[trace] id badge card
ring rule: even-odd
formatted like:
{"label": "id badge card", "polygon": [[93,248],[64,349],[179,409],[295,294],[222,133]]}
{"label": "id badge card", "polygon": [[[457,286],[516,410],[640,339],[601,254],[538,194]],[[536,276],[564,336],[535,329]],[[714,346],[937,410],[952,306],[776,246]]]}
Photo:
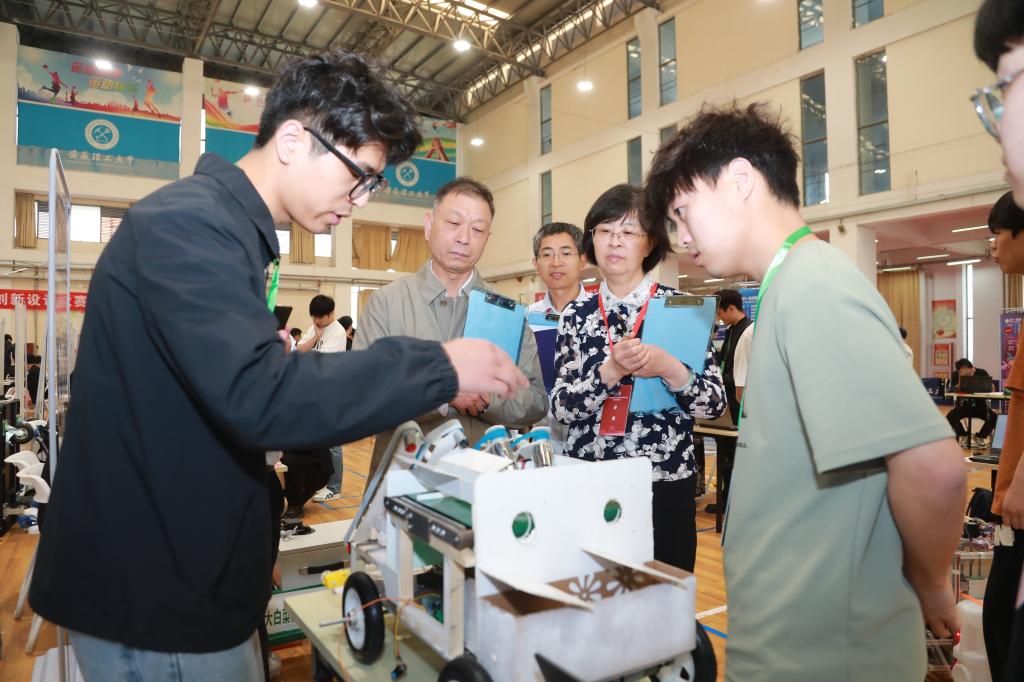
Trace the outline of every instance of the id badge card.
{"label": "id badge card", "polygon": [[614,394],[605,399],[602,408],[599,429],[599,436],[625,436],[629,415],[629,406],[633,388],[632,383],[619,386]]}

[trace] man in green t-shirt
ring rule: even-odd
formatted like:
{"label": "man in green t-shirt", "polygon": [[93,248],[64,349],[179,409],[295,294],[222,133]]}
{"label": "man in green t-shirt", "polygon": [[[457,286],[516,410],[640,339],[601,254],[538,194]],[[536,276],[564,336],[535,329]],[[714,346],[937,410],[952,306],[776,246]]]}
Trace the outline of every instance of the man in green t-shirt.
{"label": "man in green t-shirt", "polygon": [[670,217],[678,227],[679,241],[715,277],[746,273],[761,282],[723,545],[729,608],[728,681],[778,680],[816,682],[829,679],[921,682],[926,672],[924,623],[939,637],[958,630],[949,566],[960,534],[966,479],[961,451],[904,355],[897,323],[882,297],[845,254],[813,236],[798,211],[797,155],[778,118],[763,105],[703,110],[656,153],[647,182],[644,222],[651,225]]}

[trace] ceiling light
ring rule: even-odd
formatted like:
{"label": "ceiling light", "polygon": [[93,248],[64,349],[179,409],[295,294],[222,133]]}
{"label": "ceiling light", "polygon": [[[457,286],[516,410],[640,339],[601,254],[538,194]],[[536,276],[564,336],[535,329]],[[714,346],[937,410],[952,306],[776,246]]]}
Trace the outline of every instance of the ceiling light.
{"label": "ceiling light", "polygon": [[982,259],[970,259],[957,261],[953,261],[947,262],[948,267],[949,266],[966,265],[970,264],[979,263]]}
{"label": "ceiling light", "polygon": [[484,144],[484,142],[483,138],[478,137],[474,137],[470,140],[470,144],[473,146],[480,146]]}
{"label": "ceiling light", "polygon": [[581,280],[584,283],[591,283],[597,281],[597,277],[593,277]]}
{"label": "ceiling light", "polygon": [[978,230],[984,229],[988,229],[988,225],[980,225],[980,226],[957,228],[950,231],[953,233],[957,233]]}
{"label": "ceiling light", "polygon": [[260,89],[254,86],[247,86],[244,91],[245,94],[252,97],[257,97],[260,93]]}
{"label": "ceiling light", "polygon": [[683,274],[678,276],[678,279],[688,278],[688,274]]}
{"label": "ceiling light", "polygon": [[712,278],[710,279],[706,279],[705,278],[704,283],[715,283],[724,281],[724,279],[722,278]]}
{"label": "ceiling light", "polygon": [[593,90],[593,82],[587,79],[583,79],[577,83],[577,89],[581,92],[588,92]]}
{"label": "ceiling light", "polygon": [[298,0],[298,4],[303,7],[310,8],[314,7],[318,4],[316,0]]}
{"label": "ceiling light", "polygon": [[105,59],[96,59],[95,62],[96,67],[101,70],[108,71],[113,69],[113,65],[109,60]]}
{"label": "ceiling light", "polygon": [[872,172],[874,172],[874,174],[886,174],[888,170],[884,169],[876,169]]}
{"label": "ceiling light", "polygon": [[911,266],[902,266],[900,267],[884,268],[880,271],[884,273],[888,272],[892,272],[909,271],[913,269]]}
{"label": "ceiling light", "polygon": [[948,253],[941,254],[921,256],[916,258],[918,260],[925,260],[939,258],[945,258],[951,255]]}
{"label": "ceiling light", "polygon": [[457,39],[453,44],[454,49],[459,52],[465,52],[471,49],[471,44],[467,40],[463,39]]}

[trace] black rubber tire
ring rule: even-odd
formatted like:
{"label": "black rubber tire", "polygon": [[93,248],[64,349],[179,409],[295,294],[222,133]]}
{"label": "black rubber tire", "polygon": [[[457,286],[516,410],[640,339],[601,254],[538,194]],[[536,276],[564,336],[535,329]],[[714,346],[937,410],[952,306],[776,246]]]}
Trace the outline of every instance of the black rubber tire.
{"label": "black rubber tire", "polygon": [[693,651],[693,657],[695,676],[695,682],[715,682],[717,675],[717,661],[714,649],[707,633],[701,624],[697,621],[695,647]]}
{"label": "black rubber tire", "polygon": [[[378,602],[363,608],[363,622],[365,630],[365,637],[361,648],[357,648],[353,643],[346,627],[346,638],[356,660],[364,664],[371,664],[379,659],[383,650],[385,635],[384,611],[382,603]],[[358,597],[359,603],[368,604],[379,599],[380,595],[375,583],[369,575],[363,572],[354,572],[346,580],[341,603],[344,605],[350,592],[354,591]]]}
{"label": "black rubber tire", "polygon": [[438,682],[492,682],[491,678],[487,672],[474,657],[467,655],[462,655],[450,661],[444,666],[439,675]]}

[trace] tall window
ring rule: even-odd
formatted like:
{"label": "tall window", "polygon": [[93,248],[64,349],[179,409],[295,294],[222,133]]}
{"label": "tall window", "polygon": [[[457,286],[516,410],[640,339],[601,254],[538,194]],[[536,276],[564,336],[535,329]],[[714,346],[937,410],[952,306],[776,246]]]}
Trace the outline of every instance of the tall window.
{"label": "tall window", "polygon": [[800,49],[804,49],[819,43],[823,41],[823,10],[822,5],[824,0],[798,0],[798,10],[800,37]]}
{"label": "tall window", "polygon": [[640,136],[627,141],[627,179],[629,184],[637,187],[641,185],[643,181],[642,146]]}
{"label": "tall window", "polygon": [[889,190],[891,186],[890,173],[890,155],[887,101],[887,86],[886,55],[884,51],[858,59],[856,64],[860,185],[860,194],[865,195]]}
{"label": "tall window", "polygon": [[674,18],[660,25],[659,30],[659,66],[660,106],[676,101],[677,97],[676,39]]}
{"label": "tall window", "polygon": [[551,89],[549,85],[540,90],[540,121],[541,143],[541,154],[545,154],[551,151],[552,141],[552,125],[551,121],[552,117],[551,106]]}
{"label": "tall window", "polygon": [[635,38],[627,43],[627,68],[628,90],[628,118],[633,118],[642,114],[641,67],[641,51],[639,39]]}
{"label": "tall window", "polygon": [[[314,235],[314,253],[315,257],[324,257],[329,258],[333,256],[333,234],[329,232],[327,233]],[[281,256],[290,254],[290,229],[276,229]]]}
{"label": "tall window", "polygon": [[[69,234],[71,241],[83,242],[102,243],[109,241],[118,227],[127,209],[101,206],[73,204],[71,212],[69,227]],[[36,237],[40,239],[48,239],[50,224],[48,203],[41,201],[35,203],[36,217]]]}
{"label": "tall window", "polygon": [[664,144],[674,136],[678,129],[677,124],[673,124],[665,127],[659,130],[659,142],[662,146]]}
{"label": "tall window", "polygon": [[552,222],[552,184],[551,171],[541,174],[541,224],[543,225]]}
{"label": "tall window", "polygon": [[852,0],[853,6],[853,23],[854,27],[858,27],[880,18],[884,15],[884,4],[883,0]]}
{"label": "tall window", "polygon": [[811,206],[827,202],[829,193],[828,178],[827,135],[825,89],[824,73],[801,80],[801,117],[804,205]]}
{"label": "tall window", "polygon": [[963,357],[973,362],[974,330],[974,316],[973,295],[974,291],[973,276],[973,264],[968,263],[961,266],[962,270],[962,291],[963,311],[962,322],[964,333]]}

